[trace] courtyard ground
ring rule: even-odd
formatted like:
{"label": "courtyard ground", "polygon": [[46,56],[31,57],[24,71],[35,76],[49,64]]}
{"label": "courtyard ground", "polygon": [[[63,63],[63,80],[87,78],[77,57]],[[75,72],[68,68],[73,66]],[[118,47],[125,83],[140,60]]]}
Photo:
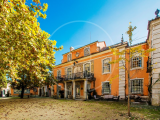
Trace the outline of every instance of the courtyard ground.
{"label": "courtyard ground", "polygon": [[[27,99],[27,98],[23,99],[19,99],[15,98],[17,99],[0,99],[0,120],[107,120],[124,120],[128,119],[127,114],[127,103],[125,102],[101,101],[85,101],[65,100],[59,100],[51,98],[31,98]],[[136,105],[131,107],[131,113],[132,117],[130,119],[149,120],[151,119],[156,120],[160,120],[160,107],[157,107],[141,105]]]}

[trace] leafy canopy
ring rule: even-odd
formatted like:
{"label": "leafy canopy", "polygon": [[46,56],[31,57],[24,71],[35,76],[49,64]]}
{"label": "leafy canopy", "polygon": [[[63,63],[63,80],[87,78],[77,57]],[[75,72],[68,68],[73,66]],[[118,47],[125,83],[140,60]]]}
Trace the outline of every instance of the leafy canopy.
{"label": "leafy canopy", "polygon": [[[43,74],[41,74],[43,70],[39,65],[42,63],[47,66],[53,68],[55,63],[55,59],[54,55],[56,50],[57,51],[63,49],[63,46],[62,46],[58,48],[56,46],[56,41],[54,40],[49,40],[50,34],[44,31],[40,28],[40,24],[37,20],[38,16],[44,19],[46,18],[46,14],[44,13],[47,9],[48,8],[48,4],[44,3],[45,4],[41,5],[40,0],[33,0],[34,4],[30,3],[30,5],[26,5],[26,0],[0,0],[0,53],[0,73],[3,74],[9,74],[9,76],[13,79],[11,80],[20,79],[22,78],[18,77],[18,73],[20,69],[25,69],[31,73],[38,78],[43,79]],[[45,69],[44,69],[45,72],[47,70]]]}

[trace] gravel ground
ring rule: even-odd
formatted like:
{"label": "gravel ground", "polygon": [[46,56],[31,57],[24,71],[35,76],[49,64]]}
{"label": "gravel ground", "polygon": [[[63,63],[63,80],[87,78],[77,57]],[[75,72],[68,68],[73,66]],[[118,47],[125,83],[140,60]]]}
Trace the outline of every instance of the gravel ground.
{"label": "gravel ground", "polygon": [[[0,100],[0,120],[107,120],[124,120],[129,119],[127,116],[127,110],[123,111],[123,110],[116,109],[111,106],[108,104],[100,104],[99,101],[92,101],[92,102],[69,100],[58,100],[50,98],[30,98],[28,99],[6,99]],[[137,116],[138,119],[141,119],[142,114],[132,113],[132,116]]]}

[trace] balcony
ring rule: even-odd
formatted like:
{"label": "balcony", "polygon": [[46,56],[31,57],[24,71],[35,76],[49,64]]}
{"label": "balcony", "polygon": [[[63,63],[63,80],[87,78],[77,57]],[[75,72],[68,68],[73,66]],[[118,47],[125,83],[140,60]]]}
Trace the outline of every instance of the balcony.
{"label": "balcony", "polygon": [[74,73],[66,75],[62,75],[61,77],[57,77],[56,75],[56,79],[60,81],[58,82],[63,81],[73,80],[82,79],[86,79],[86,78],[90,80],[95,80],[94,75],[94,73],[90,73],[90,72],[85,71],[83,72]]}
{"label": "balcony", "polygon": [[147,66],[147,73],[151,73],[152,69],[152,67],[151,64],[152,66],[151,62],[151,58],[148,57]]}

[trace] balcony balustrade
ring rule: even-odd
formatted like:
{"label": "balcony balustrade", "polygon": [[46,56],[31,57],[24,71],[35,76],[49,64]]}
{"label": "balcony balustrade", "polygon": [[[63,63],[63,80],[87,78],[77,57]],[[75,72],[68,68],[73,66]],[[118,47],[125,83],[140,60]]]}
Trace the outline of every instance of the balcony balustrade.
{"label": "balcony balustrade", "polygon": [[84,72],[79,72],[65,75],[57,76],[55,78],[60,81],[74,80],[79,79],[87,79],[85,78],[92,80],[94,80],[94,73],[93,73],[86,71],[82,71]]}

